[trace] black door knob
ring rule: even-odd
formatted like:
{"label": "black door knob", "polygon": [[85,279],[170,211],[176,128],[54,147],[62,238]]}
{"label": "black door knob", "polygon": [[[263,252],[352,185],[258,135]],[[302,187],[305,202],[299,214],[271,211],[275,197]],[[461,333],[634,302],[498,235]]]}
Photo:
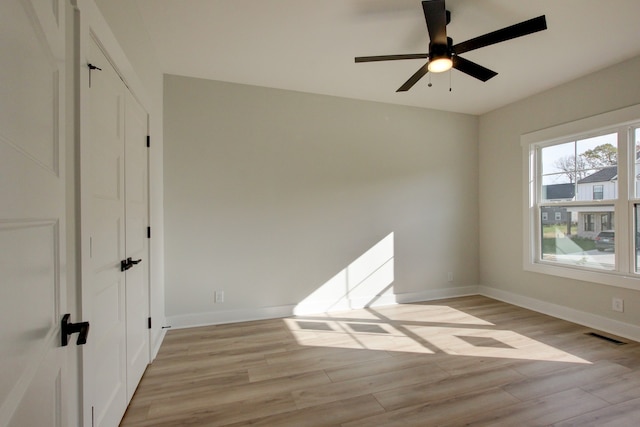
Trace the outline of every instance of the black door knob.
{"label": "black door knob", "polygon": [[130,257],[125,260],[121,260],[121,271],[125,271],[131,268],[135,265],[139,264],[142,260],[143,259],[134,260]]}
{"label": "black door knob", "polygon": [[85,344],[87,340],[89,329],[89,322],[85,322],[73,323],[69,322],[70,314],[68,313],[63,316],[61,323],[61,346],[68,346],[68,336],[74,333],[79,333],[79,335],[76,344],[81,345]]}

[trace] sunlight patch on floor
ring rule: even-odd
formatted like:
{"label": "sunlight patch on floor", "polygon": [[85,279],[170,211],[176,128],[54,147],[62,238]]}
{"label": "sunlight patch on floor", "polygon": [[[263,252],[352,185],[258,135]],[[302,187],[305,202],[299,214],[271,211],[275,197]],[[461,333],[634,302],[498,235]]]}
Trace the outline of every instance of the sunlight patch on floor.
{"label": "sunlight patch on floor", "polygon": [[388,307],[337,313],[331,313],[285,319],[288,328],[299,344],[306,346],[343,348],[430,354],[442,353],[455,356],[513,359],[590,364],[591,362],[512,330],[498,328],[493,324],[459,310],[445,306],[416,304],[415,306],[404,305],[400,308]]}

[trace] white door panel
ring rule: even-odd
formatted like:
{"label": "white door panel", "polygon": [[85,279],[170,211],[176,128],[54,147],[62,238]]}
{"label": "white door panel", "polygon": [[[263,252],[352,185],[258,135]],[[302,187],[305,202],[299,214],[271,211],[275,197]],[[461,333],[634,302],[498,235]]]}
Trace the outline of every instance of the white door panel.
{"label": "white door panel", "polygon": [[[64,4],[61,0],[1,0],[0,5],[0,162],[0,381],[0,426],[66,426],[68,416],[64,390],[68,387],[67,368],[68,347],[60,347],[60,320],[66,309],[67,284],[65,272],[65,206],[66,200],[64,166],[65,149],[64,78],[65,51]],[[71,337],[71,345],[75,346],[75,337]]]}
{"label": "white door panel", "polygon": [[[146,234],[148,221],[147,178],[147,114],[128,90],[96,41],[92,39],[87,59],[96,68],[91,71],[91,85],[88,89],[88,133],[84,139],[82,151],[83,177],[83,239],[88,239],[83,248],[83,315],[90,318],[93,339],[83,355],[85,395],[85,411],[92,413],[94,426],[117,426],[149,361],[149,342],[147,319],[149,310],[148,295],[148,243]],[[125,271],[121,270],[121,262],[129,258],[141,261]]]}
{"label": "white door panel", "polygon": [[125,168],[126,256],[141,261],[126,272],[126,308],[127,330],[127,396],[130,401],[149,361],[149,333],[147,320],[149,311],[148,284],[149,264],[147,230],[148,219],[147,172],[147,149],[146,145],[148,132],[147,113],[127,90],[125,106]]}
{"label": "white door panel", "polygon": [[114,426],[118,424],[126,408],[126,380],[125,277],[120,270],[120,261],[125,258],[124,231],[124,86],[119,77],[96,43],[92,39],[88,62],[99,68],[92,71],[91,86],[89,90],[89,137],[83,142],[86,146],[82,160],[90,175],[84,177],[88,185],[84,201],[87,229],[82,231],[83,239],[89,239],[89,259],[83,262],[82,302],[84,318],[90,320],[92,338],[83,351],[83,372],[85,387],[85,396],[90,407],[85,404],[85,411],[92,413],[94,426]]}

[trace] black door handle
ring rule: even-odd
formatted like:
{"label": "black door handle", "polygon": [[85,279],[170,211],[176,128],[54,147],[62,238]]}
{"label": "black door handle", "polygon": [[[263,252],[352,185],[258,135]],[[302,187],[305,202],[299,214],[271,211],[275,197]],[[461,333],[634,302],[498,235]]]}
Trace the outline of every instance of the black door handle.
{"label": "black door handle", "polygon": [[61,321],[61,346],[68,346],[68,336],[74,333],[79,333],[79,335],[76,344],[81,345],[85,344],[87,340],[89,329],[89,322],[69,323],[70,314],[65,314]]}
{"label": "black door handle", "polygon": [[131,268],[135,265],[140,263],[143,259],[134,260],[130,257],[125,260],[121,260],[121,271],[125,271]]}

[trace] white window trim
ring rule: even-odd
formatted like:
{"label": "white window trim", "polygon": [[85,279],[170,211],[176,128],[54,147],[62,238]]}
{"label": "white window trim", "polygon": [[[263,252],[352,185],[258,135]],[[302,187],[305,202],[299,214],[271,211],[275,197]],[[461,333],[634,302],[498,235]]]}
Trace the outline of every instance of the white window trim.
{"label": "white window trim", "polygon": [[[528,271],[629,289],[640,290],[640,274],[632,273],[634,268],[633,261],[629,256],[621,256],[615,272],[580,268],[574,266],[539,262],[537,258],[537,239],[534,235],[535,225],[538,221],[538,215],[536,209],[536,183],[537,179],[536,160],[536,148],[543,143],[548,143],[549,145],[572,138],[583,139],[591,134],[596,135],[616,127],[637,126],[640,121],[640,104],[521,135],[520,141],[523,151],[523,185],[522,189],[523,199],[523,269]],[[625,224],[633,231],[633,202],[629,202],[633,189],[627,188],[627,180],[620,179],[618,194],[630,196],[607,202],[614,204],[621,217],[616,218],[616,224]],[[633,176],[634,172],[635,159],[622,155],[618,157],[619,172],[626,171]],[[622,235],[616,238],[617,254],[626,248],[628,254],[632,254],[634,241],[627,236]],[[620,155],[628,150],[619,150]]]}

